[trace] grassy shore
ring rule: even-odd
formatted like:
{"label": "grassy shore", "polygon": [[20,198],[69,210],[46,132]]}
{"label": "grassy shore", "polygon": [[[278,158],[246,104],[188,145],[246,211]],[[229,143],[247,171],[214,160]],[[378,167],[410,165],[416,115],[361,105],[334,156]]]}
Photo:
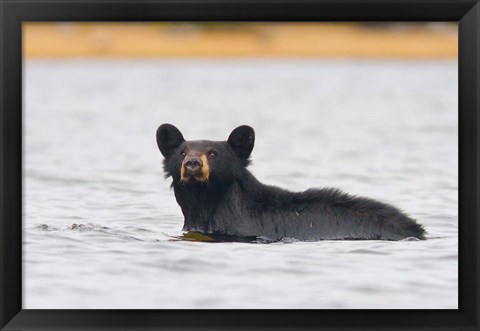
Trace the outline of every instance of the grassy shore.
{"label": "grassy shore", "polygon": [[456,58],[458,41],[456,25],[445,25],[396,24],[392,26],[325,23],[276,23],[216,24],[160,23],[156,24],[130,23],[63,23],[59,24],[45,23],[28,23],[23,26],[23,45],[24,55],[28,58],[57,58],[80,57],[114,58],[201,57],[274,57],[383,58]]}

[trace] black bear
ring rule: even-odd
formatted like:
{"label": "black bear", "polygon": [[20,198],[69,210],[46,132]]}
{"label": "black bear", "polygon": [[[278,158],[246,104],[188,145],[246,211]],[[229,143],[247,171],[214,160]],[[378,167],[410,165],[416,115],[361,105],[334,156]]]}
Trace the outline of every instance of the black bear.
{"label": "black bear", "polygon": [[184,231],[199,232],[215,238],[266,238],[271,241],[277,241],[284,238],[290,238],[303,241],[354,239],[398,240],[410,237],[425,239],[425,231],[421,225],[394,207],[371,199],[352,196],[333,188],[313,189],[296,193],[260,183],[247,168],[250,162],[249,158],[254,146],[255,131],[249,126],[240,126],[232,131],[227,141],[214,141],[204,140],[186,141],[180,131],[172,124],[163,124],[157,129],[156,137],[158,146],[164,157],[164,170],[167,178],[171,176],[173,180],[172,185],[176,199],[182,210],[184,217]]}

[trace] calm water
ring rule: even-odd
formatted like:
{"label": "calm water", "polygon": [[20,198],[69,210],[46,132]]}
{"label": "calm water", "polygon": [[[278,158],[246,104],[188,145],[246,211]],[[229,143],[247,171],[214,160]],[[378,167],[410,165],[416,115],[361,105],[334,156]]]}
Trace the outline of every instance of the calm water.
{"label": "calm water", "polygon": [[[24,206],[24,308],[434,308],[457,308],[458,181],[457,136],[457,63],[453,61],[430,61],[214,60],[166,61],[30,61],[25,63]],[[251,170],[263,182],[295,190],[328,186],[338,187],[353,194],[371,197],[396,205],[425,225],[430,240],[393,242],[377,241],[282,242],[270,244],[188,242],[174,239],[182,234],[183,216],[162,173],[162,158],[156,146],[155,132],[160,123],[174,123],[188,139],[225,140],[234,127],[247,123],[257,130]]]}

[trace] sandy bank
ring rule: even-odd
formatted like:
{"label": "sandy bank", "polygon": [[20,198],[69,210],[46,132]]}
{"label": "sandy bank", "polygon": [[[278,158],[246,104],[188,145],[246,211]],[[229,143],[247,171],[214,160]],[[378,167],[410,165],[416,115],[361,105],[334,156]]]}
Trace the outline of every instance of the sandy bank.
{"label": "sandy bank", "polygon": [[29,23],[24,25],[23,35],[24,45],[24,54],[29,58],[100,57],[148,58],[157,57],[338,57],[342,58],[355,57],[400,58],[455,58],[457,54],[457,28],[453,25],[407,25],[365,27],[354,24],[310,23],[255,23],[226,26],[215,24],[198,25],[183,23],[172,24],[112,23],[64,23],[60,24],[42,23]]}

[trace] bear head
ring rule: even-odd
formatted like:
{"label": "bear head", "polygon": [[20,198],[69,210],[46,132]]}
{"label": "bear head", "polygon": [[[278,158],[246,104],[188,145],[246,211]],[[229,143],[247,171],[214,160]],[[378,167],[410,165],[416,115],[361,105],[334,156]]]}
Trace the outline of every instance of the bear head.
{"label": "bear head", "polygon": [[247,125],[240,126],[233,130],[226,141],[193,140],[189,141],[185,140],[181,132],[174,126],[170,124],[162,124],[157,130],[156,136],[158,148],[164,157],[164,166],[165,176],[173,178],[174,183],[181,183],[185,185],[207,185],[213,183],[227,183],[241,177],[250,162],[249,158],[254,146],[255,135],[253,129]]}

